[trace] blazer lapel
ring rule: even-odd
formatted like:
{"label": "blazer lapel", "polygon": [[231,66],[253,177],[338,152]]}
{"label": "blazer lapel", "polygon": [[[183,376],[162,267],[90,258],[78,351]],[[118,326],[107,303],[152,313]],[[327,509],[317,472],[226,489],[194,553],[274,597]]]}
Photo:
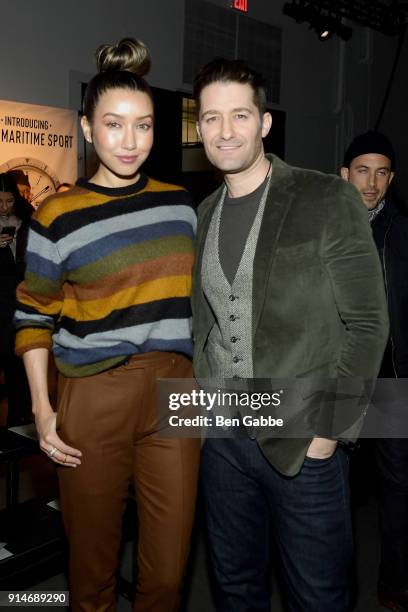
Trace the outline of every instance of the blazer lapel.
{"label": "blazer lapel", "polygon": [[279,238],[285,219],[294,197],[294,182],[292,168],[274,155],[268,155],[267,158],[272,159],[273,171],[270,186],[260,230],[255,254],[253,272],[253,338],[257,328],[265,300],[267,286],[272,267]]}
{"label": "blazer lapel", "polygon": [[209,226],[217,204],[221,195],[223,189],[223,185],[215,191],[208,199],[205,203],[205,208],[201,211],[199,208],[198,219],[198,224],[196,248],[196,266],[197,270],[201,270],[203,252]]}
{"label": "blazer lapel", "polygon": [[196,244],[196,256],[193,277],[193,283],[191,300],[193,312],[193,323],[195,342],[199,345],[204,342],[214,322],[214,317],[205,297],[202,289],[201,272],[203,253],[209,226],[216,206],[222,193],[223,185],[213,193],[199,210],[197,235]]}

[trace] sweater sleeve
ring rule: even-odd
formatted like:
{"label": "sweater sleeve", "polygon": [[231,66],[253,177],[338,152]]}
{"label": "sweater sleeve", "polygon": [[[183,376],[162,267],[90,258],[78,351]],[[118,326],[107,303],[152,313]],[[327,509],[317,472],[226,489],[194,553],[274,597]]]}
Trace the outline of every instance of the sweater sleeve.
{"label": "sweater sleeve", "polygon": [[63,297],[63,280],[62,261],[57,246],[49,227],[41,222],[41,214],[36,215],[32,221],[29,233],[26,256],[26,270],[24,280],[17,288],[17,307],[15,315],[16,335],[16,353],[20,356],[27,351],[36,348],[46,348],[50,350],[52,346],[52,336],[56,322],[62,309]]}

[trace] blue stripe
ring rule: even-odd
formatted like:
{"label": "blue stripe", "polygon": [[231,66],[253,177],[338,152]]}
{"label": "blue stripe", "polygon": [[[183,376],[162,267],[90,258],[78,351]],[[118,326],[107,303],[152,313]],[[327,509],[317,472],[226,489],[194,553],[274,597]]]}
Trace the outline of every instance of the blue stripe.
{"label": "blue stripe", "polygon": [[179,235],[188,236],[193,242],[194,238],[193,228],[190,223],[178,220],[177,221],[161,222],[138,228],[133,228],[112,234],[108,238],[104,237],[93,242],[92,241],[77,250],[69,256],[67,269],[70,271],[74,270],[97,261],[109,255],[113,252],[119,250],[128,246],[172,236],[173,237]]}
{"label": "blue stripe", "polygon": [[16,329],[28,328],[32,327],[39,328],[43,327],[47,329],[54,329],[54,318],[49,315],[42,315],[28,314],[22,311],[16,310],[14,316],[14,324]]}
{"label": "blue stripe", "polygon": [[39,278],[44,278],[50,280],[54,282],[59,282],[61,277],[61,266],[50,261],[35,253],[31,252],[27,252],[26,259],[26,270],[34,274]]}
{"label": "blue stripe", "polygon": [[79,366],[95,364],[113,357],[124,356],[130,356],[154,351],[173,352],[179,352],[187,355],[191,357],[193,350],[192,339],[186,339],[169,340],[153,339],[149,339],[137,346],[131,343],[125,342],[120,343],[112,347],[104,347],[88,349],[69,349],[54,344],[53,350],[55,357],[63,363],[73,366]]}

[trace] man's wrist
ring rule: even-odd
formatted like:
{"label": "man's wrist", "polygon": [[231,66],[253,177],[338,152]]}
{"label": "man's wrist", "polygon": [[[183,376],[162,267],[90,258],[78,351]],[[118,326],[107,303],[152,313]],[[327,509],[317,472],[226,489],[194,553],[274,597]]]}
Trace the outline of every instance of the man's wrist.
{"label": "man's wrist", "polygon": [[308,448],[307,452],[307,456],[313,458],[322,459],[329,458],[333,454],[335,450],[337,445],[337,441],[335,440],[324,438],[319,437],[315,437],[311,442]]}

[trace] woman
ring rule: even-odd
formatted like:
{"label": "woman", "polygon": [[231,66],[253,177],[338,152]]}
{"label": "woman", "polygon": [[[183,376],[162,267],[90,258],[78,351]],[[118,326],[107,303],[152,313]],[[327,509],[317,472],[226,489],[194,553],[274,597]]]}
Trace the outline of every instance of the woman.
{"label": "woman", "polygon": [[3,172],[0,176],[0,367],[4,372],[8,402],[7,426],[21,425],[26,419],[30,411],[30,397],[23,365],[20,359],[15,356],[14,349],[14,328],[13,319],[15,308],[17,284],[21,281],[24,275],[24,260],[29,222],[32,209],[20,195],[16,184],[10,175]]}
{"label": "woman", "polygon": [[[130,477],[134,483],[139,519],[138,576],[135,607],[136,611],[168,612],[177,610],[193,519],[199,456],[199,440],[160,437],[155,418],[154,393],[156,379],[191,377],[190,293],[195,217],[190,197],[182,188],[152,180],[140,171],[153,145],[154,112],[151,91],[143,78],[150,66],[149,54],[143,43],[126,38],[116,46],[105,45],[97,50],[98,73],[89,83],[84,100],[82,127],[86,141],[93,143],[100,165],[91,180],[81,179],[72,190],[46,199],[35,214],[29,238],[26,279],[19,289],[17,352],[23,354],[32,392],[33,408],[42,450],[59,466],[61,508],[70,546],[70,577],[72,610],[114,610],[115,569],[117,565],[122,516]],[[57,419],[49,404],[46,386],[47,353],[52,345],[59,374]]]}

